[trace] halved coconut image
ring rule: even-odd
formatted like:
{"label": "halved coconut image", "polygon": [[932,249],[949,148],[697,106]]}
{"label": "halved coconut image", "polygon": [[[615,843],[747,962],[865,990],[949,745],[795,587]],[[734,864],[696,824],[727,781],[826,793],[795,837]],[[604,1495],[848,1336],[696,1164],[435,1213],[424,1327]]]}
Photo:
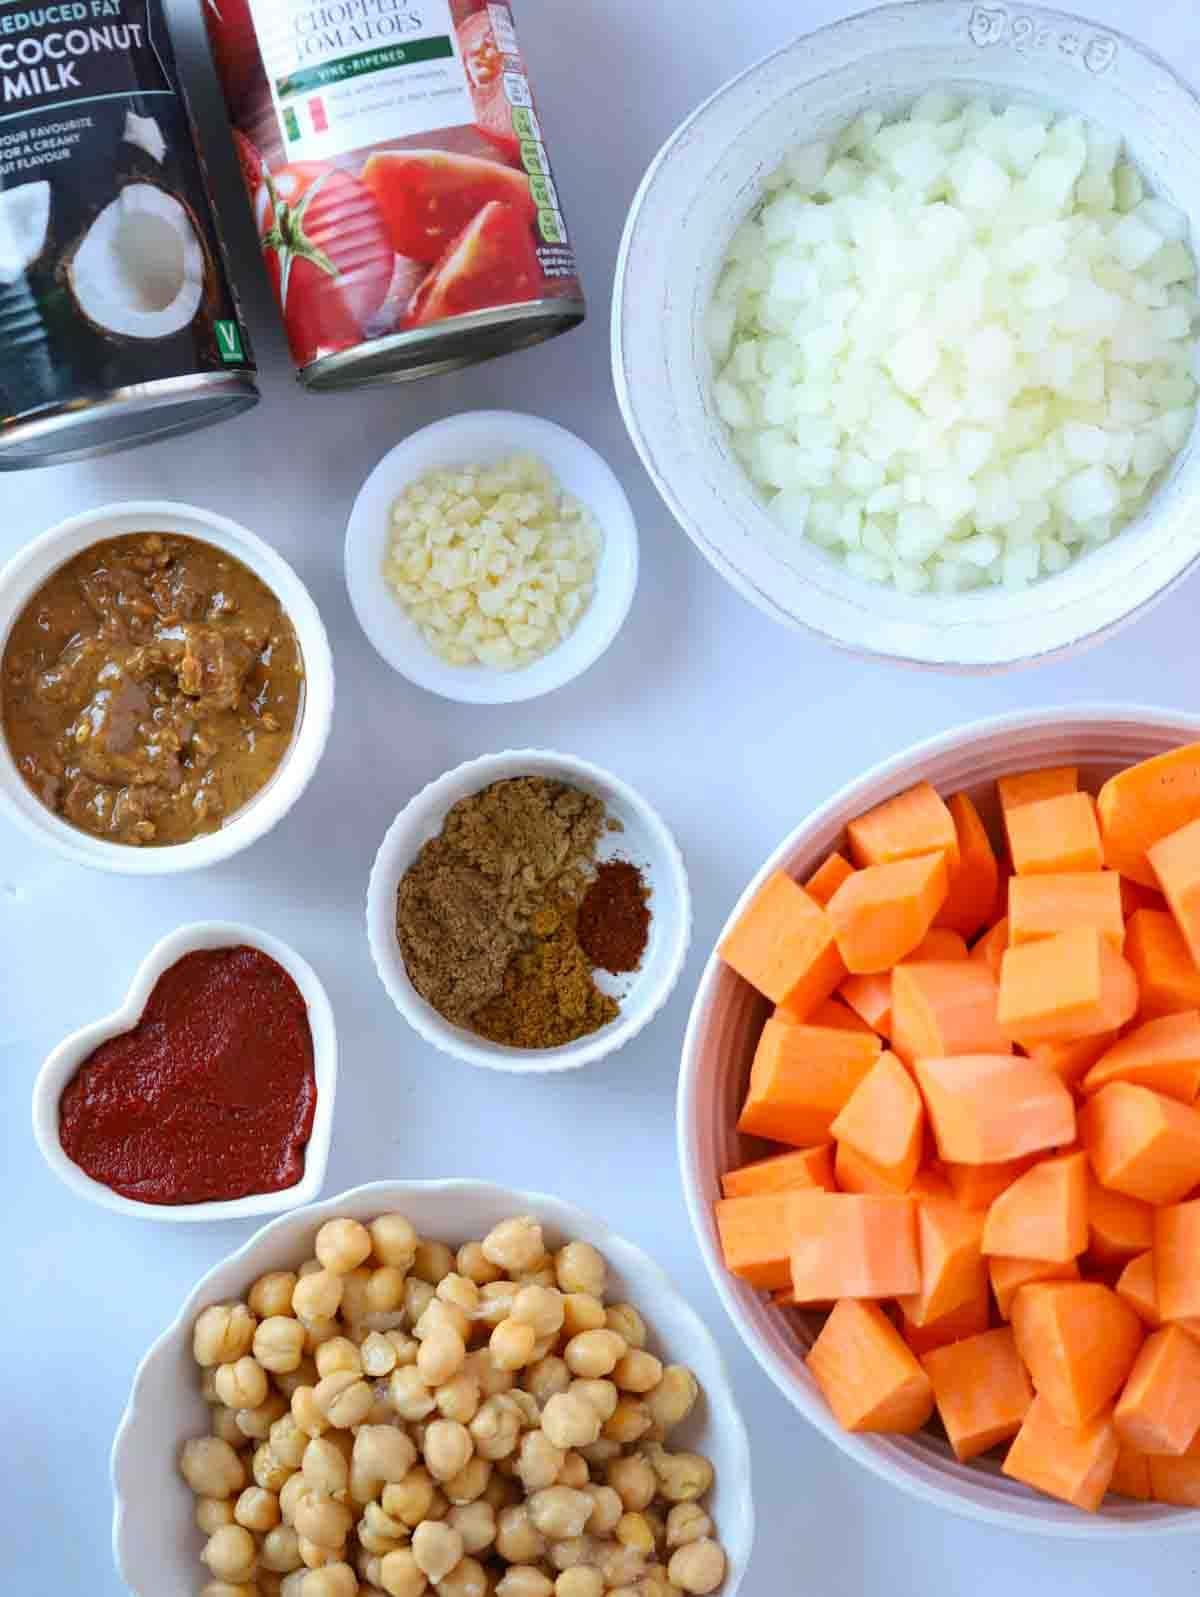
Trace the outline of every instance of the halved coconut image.
{"label": "halved coconut image", "polygon": [[122,136],[123,141],[143,151],[148,157],[159,165],[163,163],[167,148],[166,140],[155,117],[140,115],[131,109],[126,112]]}
{"label": "halved coconut image", "polygon": [[51,197],[50,183],[46,181],[36,181],[0,190],[0,283],[14,283],[44,251],[49,227]]}
{"label": "halved coconut image", "polygon": [[98,214],[78,244],[67,268],[67,282],[83,315],[102,332],[117,337],[146,340],[163,339],[180,332],[193,321],[205,298],[209,277],[208,255],[187,208],[172,194],[150,182],[130,182]]}

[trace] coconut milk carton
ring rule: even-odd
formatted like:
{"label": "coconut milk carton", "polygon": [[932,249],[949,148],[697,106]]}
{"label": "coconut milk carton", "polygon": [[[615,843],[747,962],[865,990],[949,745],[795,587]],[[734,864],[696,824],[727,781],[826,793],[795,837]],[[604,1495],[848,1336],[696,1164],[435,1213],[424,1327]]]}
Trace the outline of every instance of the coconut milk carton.
{"label": "coconut milk carton", "polygon": [[253,359],[227,276],[223,252],[159,0],[0,0],[0,470],[71,459],[182,431],[238,412],[256,401]]}

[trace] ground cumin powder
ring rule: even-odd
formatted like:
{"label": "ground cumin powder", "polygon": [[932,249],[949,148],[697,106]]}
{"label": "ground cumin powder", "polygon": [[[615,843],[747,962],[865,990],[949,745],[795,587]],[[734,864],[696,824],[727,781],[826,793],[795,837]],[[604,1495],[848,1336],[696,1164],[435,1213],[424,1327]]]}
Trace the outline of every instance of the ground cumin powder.
{"label": "ground cumin powder", "polygon": [[439,835],[425,844],[397,892],[396,934],[408,973],[419,993],[448,1019],[496,1041],[531,1048],[556,1046],[596,1029],[617,1014],[616,1002],[599,993],[575,935],[575,912],[592,873],[596,846],[606,821],[602,801],[567,784],[535,776],[500,781],[452,806]]}

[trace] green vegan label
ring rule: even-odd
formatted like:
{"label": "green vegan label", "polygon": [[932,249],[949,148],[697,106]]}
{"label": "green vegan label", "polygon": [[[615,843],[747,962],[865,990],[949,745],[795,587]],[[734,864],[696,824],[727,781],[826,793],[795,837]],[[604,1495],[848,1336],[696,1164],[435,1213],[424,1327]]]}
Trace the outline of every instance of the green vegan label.
{"label": "green vegan label", "polygon": [[233,320],[218,319],[214,324],[216,343],[222,362],[226,364],[240,364],[244,362],[245,356],[239,325]]}
{"label": "green vegan label", "polygon": [[293,97],[357,77],[433,60],[453,58],[453,46],[448,35],[401,44],[362,52],[298,71],[276,81],[276,92],[280,100]]}
{"label": "green vegan label", "polygon": [[550,244],[561,244],[566,242],[566,234],[561,215],[556,210],[542,209],[538,211],[538,222],[539,230],[544,241]]}
{"label": "green vegan label", "polygon": [[524,140],[533,140],[540,138],[540,132],[533,112],[527,108],[521,107],[515,107],[512,111],[512,125],[518,138]]}
{"label": "green vegan label", "polygon": [[532,140],[523,140],[520,145],[520,153],[522,164],[528,174],[535,175],[547,175],[547,166],[544,149],[540,143]]}

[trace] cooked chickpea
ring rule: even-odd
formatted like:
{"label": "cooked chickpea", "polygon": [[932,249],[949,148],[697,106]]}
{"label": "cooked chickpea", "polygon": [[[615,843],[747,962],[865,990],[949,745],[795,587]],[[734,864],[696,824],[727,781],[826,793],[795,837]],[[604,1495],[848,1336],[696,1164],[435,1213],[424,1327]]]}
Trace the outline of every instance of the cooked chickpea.
{"label": "cooked chickpea", "polygon": [[280,1597],[302,1597],[301,1587],[306,1572],[305,1568],[301,1567],[296,1570],[284,1575],[282,1581],[280,1589]]}
{"label": "cooked chickpea", "polygon": [[606,1326],[621,1336],[631,1349],[644,1349],[648,1334],[645,1322],[641,1314],[631,1303],[619,1303],[608,1306],[606,1310]]}
{"label": "cooked chickpea", "polygon": [[328,1341],[340,1337],[342,1329],[337,1316],[329,1316],[311,1320],[302,1321],[305,1331],[305,1355],[314,1355],[319,1348]]}
{"label": "cooked chickpea", "polygon": [[328,1427],[329,1421],[322,1408],[318,1406],[315,1396],[315,1388],[306,1386],[295,1389],[291,1398],[291,1416],[296,1426],[301,1432],[310,1437],[318,1436]]}
{"label": "cooked chickpea", "polygon": [[483,1458],[494,1461],[508,1457],[517,1448],[521,1426],[521,1413],[509,1392],[488,1398],[470,1423],[469,1431],[476,1450]]}
{"label": "cooked chickpea", "polygon": [[456,1307],[470,1319],[478,1308],[480,1296],[478,1283],[453,1269],[439,1281],[434,1292],[438,1300]]}
{"label": "cooked chickpea", "polygon": [[586,1526],[588,1532],[597,1536],[607,1536],[614,1530],[624,1511],[624,1505],[619,1495],[611,1486],[588,1483],[582,1489],[592,1502],[592,1508]]}
{"label": "cooked chickpea", "polygon": [[599,1468],[608,1464],[623,1453],[620,1444],[602,1436],[596,1442],[579,1448],[578,1450],[592,1468]]}
{"label": "cooked chickpea", "polygon": [[292,1309],[295,1316],[308,1324],[329,1319],[336,1315],[341,1305],[344,1289],[341,1277],[330,1271],[322,1269],[299,1278],[292,1293]]}
{"label": "cooked chickpea", "polygon": [[606,1328],[606,1312],[603,1304],[599,1298],[585,1293],[565,1294],[563,1299],[564,1315],[563,1331],[569,1338],[588,1331]]}
{"label": "cooked chickpea", "polygon": [[350,1371],[342,1371],[322,1379],[314,1389],[313,1400],[317,1407],[326,1417],[330,1425],[338,1429],[349,1429],[363,1422],[372,1405],[373,1395],[369,1386]]}
{"label": "cooked chickpea", "polygon": [[475,1558],[464,1556],[459,1562],[437,1585],[438,1597],[486,1597],[494,1590],[487,1572]]}
{"label": "cooked chickpea", "polygon": [[512,1319],[531,1325],[539,1339],[557,1335],[563,1325],[564,1313],[563,1296],[556,1288],[537,1285],[522,1286],[514,1298],[511,1314]]}
{"label": "cooked chickpea", "polygon": [[251,1287],[247,1297],[248,1306],[260,1319],[290,1314],[291,1295],[298,1277],[292,1271],[272,1271],[258,1278]]}
{"label": "cooked chickpea", "polygon": [[570,1391],[550,1397],[542,1411],[542,1429],[552,1444],[565,1450],[587,1445],[596,1441],[601,1431],[602,1422],[599,1412],[586,1398]]}
{"label": "cooked chickpea", "polygon": [[611,1417],[617,1406],[619,1398],[617,1388],[613,1381],[601,1378],[592,1380],[576,1379],[570,1382],[569,1390],[589,1403],[599,1413],[602,1423]]}
{"label": "cooked chickpea", "polygon": [[519,1289],[512,1281],[501,1279],[481,1286],[479,1300],[473,1318],[492,1328],[510,1316],[512,1305]]}
{"label": "cooked chickpea", "polygon": [[716,1590],[724,1578],[726,1570],[725,1554],[717,1542],[709,1538],[704,1538],[685,1544],[673,1553],[668,1566],[669,1581],[684,1592],[701,1597]]}
{"label": "cooked chickpea", "polygon": [[568,1487],[556,1485],[534,1493],[528,1498],[527,1505],[531,1521],[536,1529],[549,1540],[557,1540],[582,1535],[593,1507],[591,1498],[582,1492]]}
{"label": "cooked chickpea", "polygon": [[560,1571],[575,1567],[598,1565],[604,1544],[597,1542],[596,1538],[586,1535],[555,1541],[548,1545],[546,1556],[554,1569]]}
{"label": "cooked chickpea", "polygon": [[532,1216],[520,1216],[503,1221],[491,1230],[481,1243],[484,1256],[491,1262],[510,1274],[539,1266],[545,1251],[542,1228]]}
{"label": "cooked chickpea", "polygon": [[481,1286],[497,1280],[502,1272],[486,1256],[479,1242],[474,1241],[463,1245],[458,1251],[455,1262],[457,1272]]}
{"label": "cooked chickpea", "polygon": [[473,1456],[459,1472],[444,1482],[443,1489],[450,1504],[455,1505],[467,1504],[481,1497],[491,1477],[493,1466],[491,1462],[479,1456]]}
{"label": "cooked chickpea", "polygon": [[439,1419],[428,1424],[424,1438],[424,1455],[427,1468],[437,1480],[446,1481],[459,1473],[473,1456],[474,1444],[471,1432],[458,1422]]}
{"label": "cooked chickpea", "polygon": [[282,1520],[285,1524],[292,1525],[295,1521],[295,1511],[302,1497],[311,1494],[312,1489],[300,1470],[290,1477],[278,1493]]}
{"label": "cooked chickpea", "polygon": [[542,1430],[530,1430],[521,1439],[516,1468],[516,1473],[528,1493],[556,1484],[566,1456],[564,1450],[552,1443]]}
{"label": "cooked chickpea", "polygon": [[500,1322],[492,1332],[489,1342],[489,1350],[495,1363],[502,1369],[513,1370],[519,1369],[531,1361],[537,1339],[536,1333],[531,1325],[522,1323],[510,1317]]}
{"label": "cooked chickpea", "polygon": [[667,1547],[673,1549],[712,1535],[713,1523],[706,1511],[695,1501],[684,1501],[673,1506],[667,1515],[665,1537]]}
{"label": "cooked chickpea", "polygon": [[438,1298],[435,1293],[419,1320],[414,1324],[413,1334],[419,1342],[425,1340],[440,1330],[450,1329],[465,1342],[471,1334],[471,1320],[467,1313],[455,1303]]}
{"label": "cooked chickpea", "polygon": [[365,1506],[363,1515],[355,1529],[360,1548],[380,1557],[408,1540],[409,1529],[400,1522],[393,1519],[385,1513],[379,1503],[370,1500]]}
{"label": "cooked chickpea", "polygon": [[587,1566],[579,1565],[560,1572],[554,1586],[555,1597],[604,1597],[604,1580],[598,1569]]}
{"label": "cooked chickpea", "polygon": [[416,1368],[423,1381],[430,1387],[440,1386],[459,1372],[466,1357],[466,1348],[462,1337],[453,1329],[448,1326],[442,1326],[430,1332],[422,1342],[418,1354]]}
{"label": "cooked chickpea", "polygon": [[699,1389],[695,1376],[685,1366],[673,1365],[665,1367],[659,1384],[646,1396],[646,1406],[653,1423],[666,1431],[682,1422],[690,1412],[696,1401]]}
{"label": "cooked chickpea", "polygon": [[205,1437],[186,1441],[181,1451],[180,1470],[185,1480],[194,1493],[203,1497],[225,1499],[240,1491],[245,1484],[246,1476],[242,1461],[229,1443],[217,1437]]}
{"label": "cooked chickpea", "polygon": [[422,1238],[418,1241],[411,1269],[417,1278],[436,1287],[442,1279],[453,1271],[455,1262],[452,1250],[441,1242]]}
{"label": "cooked chickpea", "polygon": [[427,1586],[427,1578],[417,1564],[411,1548],[404,1547],[384,1555],[380,1563],[380,1585],[389,1597],[421,1597]]}
{"label": "cooked chickpea", "polygon": [[627,1510],[642,1511],[650,1505],[656,1495],[658,1482],[655,1471],[647,1459],[638,1454],[614,1459],[607,1469],[607,1483],[615,1490]]}
{"label": "cooked chickpea", "polygon": [[253,1350],[255,1358],[264,1369],[273,1373],[295,1370],[303,1358],[305,1334],[304,1327],[295,1319],[283,1316],[273,1316],[260,1321],[253,1335]]}
{"label": "cooked chickpea", "polygon": [[395,1367],[397,1362],[397,1349],[391,1340],[383,1332],[373,1331],[367,1335],[358,1351],[363,1372],[374,1378],[387,1377]]}
{"label": "cooked chickpea", "polygon": [[303,1458],[302,1469],[305,1479],[315,1492],[329,1495],[344,1494],[349,1481],[349,1469],[341,1450],[328,1439],[314,1438],[308,1443]]}
{"label": "cooked chickpea", "polygon": [[222,1403],[234,1409],[255,1408],[265,1401],[268,1391],[268,1378],[266,1372],[253,1357],[247,1355],[231,1363],[223,1363],[217,1367],[214,1380],[216,1395]]}
{"label": "cooked chickpea", "polygon": [[319,1569],[310,1571],[305,1577],[301,1585],[301,1597],[355,1597],[359,1590],[358,1578],[349,1564],[340,1562],[329,1564]]}
{"label": "cooked chickpea", "polygon": [[413,1530],[412,1551],[418,1568],[433,1582],[438,1583],[457,1565],[464,1555],[462,1536],[450,1524],[426,1521]]}
{"label": "cooked chickpea", "polygon": [[244,1303],[211,1305],[197,1317],[193,1332],[193,1355],[197,1364],[204,1366],[213,1366],[236,1361],[248,1353],[254,1338],[257,1321],[255,1316]]}
{"label": "cooked chickpea", "polygon": [[511,1392],[517,1383],[514,1372],[501,1369],[496,1363],[487,1346],[470,1352],[464,1364],[464,1372],[477,1378],[482,1398],[486,1399]]}
{"label": "cooked chickpea", "polygon": [[362,1360],[359,1346],[348,1337],[340,1334],[319,1345],[315,1353],[315,1363],[319,1379],[348,1369],[358,1376],[362,1373]]}
{"label": "cooked chickpea", "polygon": [[416,1365],[406,1365],[394,1370],[389,1379],[388,1388],[390,1399],[400,1417],[409,1421],[416,1421],[429,1417],[436,1405],[435,1397],[423,1380]]}
{"label": "cooked chickpea", "polygon": [[405,1271],[411,1268],[418,1242],[416,1231],[406,1217],[397,1213],[380,1215],[369,1223],[368,1228],[375,1256],[382,1264],[400,1268]]}
{"label": "cooked chickpea", "polygon": [[246,1438],[237,1424],[237,1412],[222,1405],[212,1409],[210,1420],[211,1428],[213,1436],[227,1443],[236,1449],[245,1445]]}
{"label": "cooked chickpea", "polygon": [[583,1378],[592,1379],[609,1375],[627,1350],[624,1340],[616,1333],[606,1329],[595,1329],[573,1336],[565,1346],[563,1356],[572,1373]]}
{"label": "cooked chickpea", "polygon": [[659,1493],[666,1501],[673,1503],[695,1500],[709,1490],[713,1482],[713,1470],[709,1461],[700,1455],[688,1452],[670,1453],[658,1445],[647,1447],[647,1455],[658,1481]]}
{"label": "cooked chickpea", "polygon": [[406,1273],[395,1266],[381,1266],[370,1272],[363,1290],[365,1313],[370,1314],[385,1314],[400,1311],[404,1301]]}
{"label": "cooked chickpea", "polygon": [[415,1326],[421,1318],[435,1297],[435,1287],[429,1283],[411,1275],[405,1280],[403,1311],[409,1323]]}
{"label": "cooked chickpea", "polygon": [[[300,1468],[309,1438],[299,1427],[289,1412],[274,1422],[270,1427],[266,1447],[272,1457],[290,1472]],[[255,1458],[263,1451],[261,1446],[256,1453]]]}
{"label": "cooked chickpea", "polygon": [[298,1387],[304,1385],[314,1386],[319,1377],[314,1358],[306,1353],[294,1370],[285,1372],[272,1372],[273,1385],[282,1395],[289,1399]]}
{"label": "cooked chickpea", "polygon": [[615,1529],[615,1539],[622,1545],[636,1551],[644,1556],[648,1556],[654,1551],[655,1537],[651,1524],[643,1514],[630,1511],[623,1513]]}
{"label": "cooked chickpea", "polygon": [[368,1297],[368,1288],[372,1272],[370,1266],[360,1265],[337,1277],[341,1283],[342,1291],[339,1313],[343,1322],[353,1332],[356,1325],[369,1312]]}
{"label": "cooked chickpea", "polygon": [[208,1582],[201,1590],[200,1597],[260,1597],[260,1587],[254,1582],[229,1582],[222,1580]]}
{"label": "cooked chickpea", "polygon": [[435,1395],[436,1405],[443,1418],[454,1420],[464,1425],[470,1422],[478,1411],[481,1397],[479,1381],[475,1374],[463,1370],[440,1386]]}
{"label": "cooked chickpea", "polygon": [[614,1541],[605,1545],[601,1551],[598,1564],[607,1584],[610,1588],[634,1587],[644,1572],[646,1561],[644,1556],[636,1550]]}
{"label": "cooked chickpea", "polygon": [[510,1565],[495,1589],[496,1597],[554,1597],[554,1584],[547,1575],[533,1565]]}
{"label": "cooked chickpea", "polygon": [[252,1576],[256,1565],[257,1550],[253,1536],[240,1525],[230,1524],[218,1528],[210,1537],[200,1556],[216,1579],[232,1582],[247,1580]]}
{"label": "cooked chickpea", "polygon": [[667,1568],[661,1564],[649,1565],[641,1578],[639,1589],[639,1597],[677,1597],[677,1590],[669,1580]]}
{"label": "cooked chickpea", "polygon": [[480,1498],[472,1501],[452,1506],[447,1516],[447,1521],[461,1536],[465,1552],[471,1554],[482,1552],[493,1544],[496,1534],[496,1519],[495,1512],[491,1505]]}
{"label": "cooked chickpea", "polygon": [[336,1550],[342,1547],[353,1525],[353,1516],[346,1506],[330,1497],[309,1491],[295,1504],[294,1523],[298,1538],[312,1542],[319,1548]]}
{"label": "cooked chickpea", "polygon": [[524,1386],[534,1397],[543,1406],[552,1396],[566,1391],[571,1384],[572,1378],[564,1360],[554,1354],[549,1354],[528,1366],[523,1375]]}
{"label": "cooked chickpea", "polygon": [[259,1549],[259,1562],[262,1567],[283,1574],[289,1573],[301,1567],[302,1562],[296,1533],[292,1527],[282,1524],[268,1531]]}
{"label": "cooked chickpea", "polygon": [[416,1462],[416,1449],[410,1438],[400,1429],[385,1425],[362,1425],[354,1437],[353,1462],[356,1468],[382,1485],[403,1481]]}
{"label": "cooked chickpea", "polygon": [[590,1244],[580,1241],[568,1242],[554,1257],[554,1266],[558,1284],[563,1293],[586,1293],[598,1298],[604,1297],[607,1281],[607,1269],[602,1255]]}
{"label": "cooked chickpea", "polygon": [[426,1469],[419,1466],[410,1470],[401,1482],[384,1484],[381,1501],[384,1513],[411,1529],[429,1516],[435,1492],[434,1482]]}
{"label": "cooked chickpea", "polygon": [[289,1412],[288,1401],[279,1393],[271,1392],[259,1407],[236,1410],[235,1422],[242,1437],[261,1442],[268,1439],[272,1425]]}
{"label": "cooked chickpea", "polygon": [[251,1485],[243,1490],[237,1501],[234,1512],[237,1523],[253,1533],[264,1534],[279,1524],[280,1518],[279,1502],[275,1492]]}
{"label": "cooked chickpea", "polygon": [[345,1274],[363,1263],[372,1251],[372,1237],[367,1228],[357,1221],[349,1218],[335,1218],[324,1223],[317,1231],[314,1248],[316,1257],[325,1271],[340,1275]]}
{"label": "cooked chickpea", "polygon": [[603,1435],[624,1444],[631,1444],[638,1440],[650,1430],[652,1423],[644,1404],[638,1401],[622,1398],[603,1427]]}
{"label": "cooked chickpea", "polygon": [[503,1508],[497,1516],[496,1550],[505,1561],[511,1563],[533,1562],[545,1555],[546,1539],[533,1523],[527,1502]]}
{"label": "cooked chickpea", "polygon": [[234,1505],[229,1499],[212,1497],[199,1497],[195,1506],[195,1521],[199,1529],[208,1537],[224,1525],[234,1523]]}
{"label": "cooked chickpea", "polygon": [[637,1348],[633,1348],[619,1359],[613,1371],[613,1381],[623,1390],[639,1394],[646,1394],[655,1388],[661,1381],[664,1373],[661,1361],[649,1353]]}

